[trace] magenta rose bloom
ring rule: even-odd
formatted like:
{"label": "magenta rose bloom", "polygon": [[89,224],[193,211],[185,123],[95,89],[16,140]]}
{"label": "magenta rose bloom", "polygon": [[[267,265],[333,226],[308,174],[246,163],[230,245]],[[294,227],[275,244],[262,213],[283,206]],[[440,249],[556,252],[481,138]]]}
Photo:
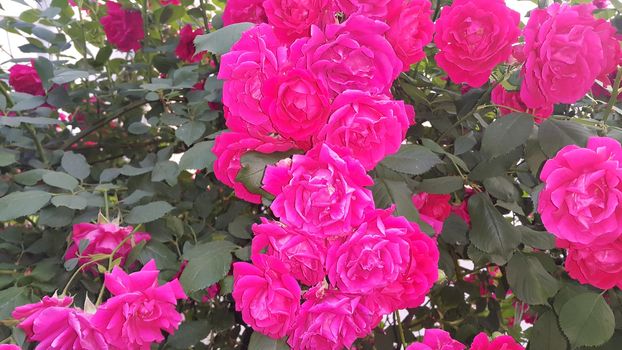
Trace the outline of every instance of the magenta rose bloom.
{"label": "magenta rose bloom", "polygon": [[422,192],[412,196],[412,200],[420,215],[421,220],[432,226],[436,234],[440,234],[442,230],[444,222],[452,212],[452,208],[449,202],[452,197],[448,194],[431,194]]}
{"label": "magenta rose bloom", "polygon": [[491,341],[486,334],[482,332],[477,335],[472,342],[470,350],[524,350],[523,346],[519,344],[510,336],[505,335],[496,337]]}
{"label": "magenta rose bloom", "polygon": [[334,15],[333,0],[264,0],[263,5],[268,21],[274,28],[276,35],[285,42],[293,42],[296,38],[309,37],[311,25],[316,25],[322,28],[327,24],[336,22]]}
{"label": "magenta rose bloom", "polygon": [[436,31],[434,42],[440,51],[436,56],[437,65],[446,71],[451,80],[457,83],[466,83],[474,87],[479,87],[486,83],[493,69],[499,64],[507,60],[512,52],[512,44],[516,43],[520,34],[519,23],[521,14],[508,8],[503,0],[456,0],[449,6],[443,7],[440,17],[436,22]]}
{"label": "magenta rose bloom", "polygon": [[395,101],[384,95],[372,95],[366,92],[355,90],[348,90],[336,97],[331,107],[331,114],[327,123],[318,135],[318,142],[322,142],[337,148],[347,148],[352,152],[352,156],[359,160],[366,170],[371,170],[385,157],[398,151],[410,125],[414,124],[414,111],[411,105],[405,105],[403,101]]}
{"label": "magenta rose bloom", "polygon": [[34,350],[74,349],[76,350],[109,349],[109,345],[105,340],[103,335],[90,323],[93,316],[75,308],[59,307],[51,307],[42,311],[35,320],[33,326],[33,334],[28,340],[38,343]]}
{"label": "magenta rose bloom", "polygon": [[554,108],[553,104],[548,104],[533,108],[527,107],[521,98],[519,91],[507,91],[500,83],[491,91],[491,102],[498,106],[501,115],[505,115],[516,112],[522,112],[530,114],[534,116],[535,122],[539,124],[547,118],[551,116]]}
{"label": "magenta rose bloom", "polygon": [[622,175],[622,149],[618,141],[605,137],[594,137],[589,139],[586,148],[570,145],[564,147],[551,159],[546,162],[541,172],[540,179],[546,184],[539,195],[538,210],[545,228],[558,238],[585,245],[594,244],[605,244],[615,241],[622,233]]}
{"label": "magenta rose bloom", "polygon": [[27,93],[33,95],[37,95],[42,96],[46,94],[40,78],[36,70],[30,63],[30,65],[16,64],[9,68],[9,83],[14,90],[18,92]]}
{"label": "magenta rose bloom", "polygon": [[[415,223],[411,223],[403,217],[392,216],[393,208],[389,209],[368,212],[366,222],[360,226],[353,236],[357,236],[359,241],[355,238],[349,238],[344,244],[344,248],[331,248],[327,258],[327,265],[330,281],[340,287],[349,290],[369,290],[375,282],[380,285],[369,296],[385,314],[400,309],[419,306],[438,278],[438,267],[439,251],[435,241],[422,232]],[[380,270],[384,270],[385,276],[379,276]],[[365,282],[366,274],[370,282]],[[346,258],[338,255],[340,251]]]}
{"label": "magenta rose bloom", "polygon": [[312,72],[320,82],[326,86],[331,96],[335,97],[346,90],[351,89],[367,91],[372,94],[388,93],[393,82],[400,72],[402,65],[391,45],[384,36],[389,28],[385,23],[370,19],[364,16],[357,15],[351,17],[343,23],[328,25],[324,31],[316,26],[312,27],[310,37],[297,40],[291,47],[290,60],[299,67],[305,68]]}
{"label": "magenta rose bloom", "polygon": [[403,65],[402,70],[407,72],[411,65],[420,61],[426,57],[425,53],[422,49],[432,40],[434,31],[434,25],[431,18],[432,17],[431,4],[429,0],[403,0],[398,8],[387,16],[387,23],[390,28],[386,34],[386,38],[390,42]]}
{"label": "magenta rose bloom", "polygon": [[238,118],[250,128],[258,129],[265,133],[273,132],[268,116],[260,107],[260,102],[262,98],[262,87],[265,81],[276,76],[279,69],[286,61],[286,49],[275,36],[272,27],[266,24],[262,24],[245,32],[237,43],[233,45],[231,51],[222,56],[218,78],[224,81],[222,102],[229,110],[232,116]]}
{"label": "magenta rose bloom", "polygon": [[465,350],[465,345],[451,338],[451,335],[447,332],[443,330],[439,329],[426,329],[424,335],[423,341],[414,343],[409,346],[406,350]]}
{"label": "magenta rose bloom", "polygon": [[615,287],[622,288],[622,238],[619,238],[613,242],[604,244],[597,243],[588,245],[574,244],[558,239],[557,244],[558,247],[567,249],[567,257],[565,261],[565,268],[570,277],[578,281],[583,284],[588,284],[604,290],[610,289]]}
{"label": "magenta rose bloom", "polygon": [[343,155],[337,153],[327,145],[323,144],[316,147],[304,155],[294,155],[291,162],[291,166],[287,167],[282,163],[276,166],[267,166],[263,180],[264,189],[276,196],[271,206],[274,215],[287,225],[314,234],[319,234],[326,237],[343,236],[350,234],[351,230],[363,221],[365,211],[373,207],[373,199],[370,191],[364,187],[373,185],[373,181],[366,173],[362,165],[344,150]]}
{"label": "magenta rose bloom", "polygon": [[193,30],[191,25],[187,24],[180,30],[179,35],[179,42],[175,50],[176,55],[179,59],[184,61],[188,63],[193,63],[200,62],[206,52],[196,53],[196,48],[194,44],[194,39],[199,35],[204,34],[204,30],[200,28]]}
{"label": "magenta rose bloom", "polygon": [[107,15],[100,18],[100,23],[102,24],[107,40],[119,50],[124,52],[135,51],[141,49],[141,42],[144,38],[143,19],[140,11],[133,9],[123,9],[121,5],[115,2],[106,1]]}
{"label": "magenta rose bloom", "polygon": [[235,302],[237,311],[241,311],[243,320],[255,330],[275,339],[283,337],[291,327],[299,310],[300,304],[301,291],[296,279],[290,274],[286,265],[275,257],[259,254],[252,257],[253,264],[238,262],[233,264],[233,274],[234,280],[232,296]]}
{"label": "magenta rose bloom", "polygon": [[534,107],[558,103],[574,103],[588,92],[597,78],[603,82],[608,83],[607,75],[616,69],[620,56],[620,50],[615,28],[608,22],[603,19],[596,19],[592,13],[594,7],[590,4],[573,6],[555,3],[544,9],[537,9],[532,11],[524,31],[526,61],[521,72],[523,77],[521,88],[521,97],[527,106]]}
{"label": "magenta rose bloom", "polygon": [[12,344],[1,344],[0,346],[0,350],[20,350],[21,348],[19,346]]}
{"label": "magenta rose bloom", "polygon": [[[131,238],[127,240],[126,239],[134,230],[132,226],[121,227],[115,224],[109,223],[102,224],[82,223],[73,225],[72,237],[72,241],[65,255],[65,261],[80,256],[79,265],[87,263],[91,260],[89,257],[97,254],[111,254],[125,239],[126,240],[116,252],[114,258],[121,258],[122,265],[134,246],[142,241],[149,241],[151,237],[149,233],[143,232],[135,232]],[[89,245],[78,255],[78,248],[82,240],[87,240]],[[96,266],[94,263],[91,270],[96,271]]]}
{"label": "magenta rose bloom", "polygon": [[355,14],[362,15],[370,18],[383,20],[387,17],[389,13],[396,11],[400,6],[403,0],[335,0],[336,3],[339,10],[347,16]]}
{"label": "magenta rose bloom", "polygon": [[216,137],[212,151],[216,157],[213,167],[214,173],[217,179],[234,189],[237,197],[252,203],[261,203],[261,195],[250,192],[241,182],[235,180],[242,166],[241,159],[244,154],[251,151],[268,154],[270,153],[286,151],[295,147],[292,143],[272,138],[270,140],[266,139],[259,139],[251,137],[246,134],[238,132],[226,132],[220,134]]}
{"label": "magenta rose bloom", "polygon": [[357,294],[377,294],[379,290],[399,280],[407,270],[410,263],[411,253],[410,247],[411,241],[414,237],[409,231],[396,227],[396,228],[385,225],[384,219],[391,213],[389,211],[377,209],[375,213],[368,213],[366,222],[362,223],[356,231],[341,244],[332,244],[328,250],[326,265],[330,282],[342,292]]}
{"label": "magenta rose bloom", "polygon": [[41,312],[49,308],[56,307],[65,308],[73,303],[73,298],[68,296],[60,298],[54,297],[44,296],[40,302],[20,306],[15,308],[11,315],[15,319],[20,321],[18,328],[23,330],[27,337],[31,338],[34,335],[33,328],[35,320],[39,319]]}
{"label": "magenta rose bloom", "polygon": [[225,7],[222,17],[223,24],[225,26],[236,23],[247,22],[258,24],[267,22],[267,18],[263,6],[263,0],[228,0]]}
{"label": "magenta rose bloom", "polygon": [[152,343],[161,343],[164,339],[162,331],[173,334],[183,320],[183,315],[176,310],[177,299],[188,299],[178,280],[174,279],[162,285],[158,284],[159,271],[156,267],[155,261],[151,260],[140,271],[128,274],[116,266],[111,273],[106,273],[104,284],[113,296],[99,307],[92,319],[92,324],[103,333],[106,340],[111,346],[126,349],[149,349]]}
{"label": "magenta rose bloom", "polygon": [[288,266],[292,276],[302,283],[309,286],[313,286],[322,281],[326,275],[324,267],[326,254],[326,244],[323,240],[308,234],[290,228],[277,221],[269,221],[262,217],[262,223],[253,225],[252,229],[255,235],[252,242],[252,256],[259,254],[265,248],[267,248],[266,255],[273,256]]}
{"label": "magenta rose bloom", "polygon": [[305,149],[311,148],[311,140],[326,123],[331,108],[328,93],[325,87],[307,70],[294,68],[282,71],[274,78],[265,81],[262,92],[263,96],[261,103],[262,109],[269,115],[272,126],[282,137],[296,141],[299,147]]}
{"label": "magenta rose bloom", "polygon": [[173,5],[181,5],[181,1],[179,0],[159,0],[159,1],[162,6]]}
{"label": "magenta rose bloom", "polygon": [[358,338],[366,336],[380,321],[382,316],[364,296],[355,296],[346,294],[336,290],[325,291],[314,288],[304,295],[308,300],[303,303],[296,321],[289,334],[288,343],[293,349],[300,350],[341,350],[345,348],[350,349],[353,342]]}

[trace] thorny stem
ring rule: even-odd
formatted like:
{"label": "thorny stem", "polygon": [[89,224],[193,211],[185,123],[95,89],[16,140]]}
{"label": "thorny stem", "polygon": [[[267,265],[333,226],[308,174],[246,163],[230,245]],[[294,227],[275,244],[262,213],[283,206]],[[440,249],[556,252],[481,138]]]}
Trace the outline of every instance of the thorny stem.
{"label": "thorny stem", "polygon": [[407,344],[405,338],[402,322],[398,312],[399,311],[395,311],[393,314],[396,325],[398,329],[400,339],[402,347],[406,350]]}
{"label": "thorny stem", "polygon": [[622,78],[622,67],[620,67],[617,72],[614,83],[612,87],[612,92],[609,100],[607,104],[607,106],[603,119],[603,124],[607,124],[606,123],[610,115],[617,100],[617,98],[620,92],[620,85]]}

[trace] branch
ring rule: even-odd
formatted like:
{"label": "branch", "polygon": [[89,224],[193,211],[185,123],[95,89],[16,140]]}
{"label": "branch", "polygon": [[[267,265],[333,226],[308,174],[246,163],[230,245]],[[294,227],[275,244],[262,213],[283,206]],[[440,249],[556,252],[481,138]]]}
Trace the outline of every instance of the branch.
{"label": "branch", "polygon": [[61,148],[65,151],[78,141],[94,132],[98,129],[106,125],[113,120],[130,111],[137,108],[149,103],[148,101],[143,100],[139,100],[131,103],[127,105],[120,110],[106,118],[98,121],[91,126],[87,129],[74,136],[65,142]]}

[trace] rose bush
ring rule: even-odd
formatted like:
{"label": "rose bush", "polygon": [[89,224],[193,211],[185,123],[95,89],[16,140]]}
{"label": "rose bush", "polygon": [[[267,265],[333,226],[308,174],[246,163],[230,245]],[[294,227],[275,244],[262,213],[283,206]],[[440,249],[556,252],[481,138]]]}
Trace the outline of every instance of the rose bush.
{"label": "rose bush", "polygon": [[227,0],[158,0],[138,1],[54,0],[19,13],[3,2],[0,29],[24,40],[24,45],[10,48],[0,70],[0,349],[298,349],[420,350],[617,349],[622,347],[622,230],[621,226],[622,132],[620,48],[621,4],[612,1],[543,3],[522,19],[511,2],[470,0]]}

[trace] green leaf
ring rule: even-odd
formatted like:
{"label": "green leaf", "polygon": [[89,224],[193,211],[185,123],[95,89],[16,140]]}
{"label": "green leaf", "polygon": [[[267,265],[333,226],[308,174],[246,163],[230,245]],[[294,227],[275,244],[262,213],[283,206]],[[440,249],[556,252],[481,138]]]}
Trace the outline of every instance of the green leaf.
{"label": "green leaf", "polygon": [[7,289],[0,291],[0,319],[6,320],[10,318],[13,311],[16,307],[29,303],[31,300],[31,294],[29,289],[25,287],[16,287],[14,286]]}
{"label": "green leaf", "polygon": [[513,178],[506,176],[495,176],[491,177],[488,177],[482,181],[487,192],[497,199],[508,202],[515,202],[520,198],[520,194],[513,182]]}
{"label": "green leaf", "polygon": [[226,241],[215,241],[204,243],[191,247],[188,252],[184,251],[184,258],[188,259],[188,264],[184,270],[180,278],[180,282],[187,291],[195,291],[204,289],[217,282],[226,276],[231,267],[232,257],[231,252],[236,246],[230,242]]}
{"label": "green leaf", "polygon": [[471,219],[472,227],[469,234],[471,242],[479,249],[491,255],[491,259],[497,264],[504,264],[511,255],[513,250],[517,247],[520,242],[520,235],[514,230],[512,225],[503,217],[493,205],[488,196],[484,193],[478,193],[470,198],[468,204],[468,209]]}
{"label": "green leaf", "polygon": [[46,192],[35,190],[36,191],[13,192],[1,198],[0,199],[0,221],[6,221],[21,217],[22,216],[34,214],[48,203],[51,197],[51,194]]}
{"label": "green leaf", "polygon": [[204,141],[195,144],[189,149],[184,153],[180,160],[179,165],[181,169],[200,169],[211,168],[212,164],[216,159],[215,155],[211,152],[214,142],[212,141]]}
{"label": "green leaf", "polygon": [[454,192],[459,190],[464,187],[463,179],[459,176],[447,176],[441,177],[428,179],[424,179],[417,188],[419,191],[424,192],[436,194],[445,194]]}
{"label": "green leaf", "polygon": [[291,153],[287,152],[277,152],[269,154],[254,152],[248,152],[241,157],[241,162],[242,166],[235,180],[241,182],[250,192],[258,194],[265,194],[263,190],[261,189],[263,176],[267,165],[274,164],[280,160],[291,156]]}
{"label": "green leaf", "polygon": [[198,52],[207,51],[219,55],[228,52],[231,48],[231,46],[239,40],[243,32],[253,27],[254,24],[246,22],[238,23],[232,24],[207,34],[197,36],[194,41],[197,54]]}
{"label": "green leaf", "polygon": [[75,70],[66,70],[64,71],[58,72],[51,82],[53,82],[60,85],[72,82],[75,80],[80,79],[86,78],[89,76],[89,72],[85,71]]}
{"label": "green leaf", "polygon": [[61,165],[65,171],[77,179],[82,180],[89,176],[90,172],[90,166],[83,155],[68,151],[63,154],[61,161]]}
{"label": "green leaf", "polygon": [[41,169],[34,169],[15,175],[13,179],[17,183],[28,186],[34,186],[37,182],[41,181],[43,176],[49,170]]}
{"label": "green leaf", "polygon": [[[191,348],[209,335],[211,329],[207,320],[190,321],[192,320],[183,322],[175,332],[175,333],[169,336],[166,343],[173,348],[183,350]],[[169,9],[171,6],[167,6]]]}
{"label": "green leaf", "polygon": [[471,132],[466,135],[463,135],[457,138],[456,139],[454,145],[454,154],[457,155],[463,154],[471,150],[477,143],[477,141],[474,136],[472,132]]}
{"label": "green leaf", "polygon": [[166,182],[173,186],[177,183],[177,178],[180,172],[178,164],[172,161],[162,161],[157,163],[156,163],[152,171],[151,180],[155,182],[166,180]]}
{"label": "green leaf", "polygon": [[41,210],[39,214],[39,218],[38,225],[48,226],[54,228],[60,228],[71,224],[71,222],[74,216],[74,210],[70,209],[66,207],[48,207]]}
{"label": "green leaf", "polygon": [[533,327],[529,336],[529,350],[567,350],[568,345],[568,341],[562,333],[559,327],[557,317],[551,309],[539,316]]}
{"label": "green leaf", "polygon": [[533,129],[534,121],[532,117],[527,114],[521,113],[512,113],[497,119],[492,123],[488,127],[484,132],[481,147],[481,151],[489,155],[493,158],[507,153],[520,145],[524,144]]}
{"label": "green leaf", "polygon": [[175,132],[176,137],[187,145],[190,146],[200,138],[204,134],[206,128],[205,123],[195,121],[191,121],[184,124],[178,128]]}
{"label": "green leaf", "polygon": [[42,178],[45,183],[52,186],[64,189],[69,191],[73,191],[77,187],[79,183],[75,178],[65,173],[53,171],[49,171],[44,174]]}
{"label": "green leaf", "polygon": [[537,231],[525,226],[517,226],[516,228],[521,234],[522,242],[527,245],[534,248],[542,250],[549,250],[555,248],[555,237],[551,234],[545,231]]}
{"label": "green leaf", "polygon": [[141,168],[135,167],[128,164],[126,164],[120,169],[119,170],[120,174],[127,176],[136,176],[144,174],[149,172],[153,170],[153,167],[150,166]]}
{"label": "green leaf", "polygon": [[143,264],[145,264],[152,259],[156,261],[156,266],[160,269],[172,269],[177,263],[177,257],[176,253],[163,244],[154,240],[150,240],[144,247],[140,252],[138,256],[138,260]]}
{"label": "green leaf", "polygon": [[57,207],[62,206],[72,209],[80,210],[85,209],[88,203],[87,199],[83,197],[74,195],[59,195],[55,196],[51,199],[51,203]]}
{"label": "green leaf", "polygon": [[559,320],[561,328],[564,333],[568,338],[572,347],[585,346],[595,346],[603,344],[611,338],[614,332],[615,323],[614,314],[609,306],[601,295],[594,293],[582,293],[570,299],[563,306],[559,314]]}
{"label": "green leaf", "polygon": [[562,148],[567,145],[575,144],[581,147],[585,147],[588,138],[592,136],[596,136],[596,132],[592,129],[580,124],[571,121],[548,118],[540,125],[538,136],[538,139],[543,152],[549,157],[553,157]]}
{"label": "green leaf", "polygon": [[514,294],[521,300],[531,305],[544,305],[548,304],[548,299],[553,297],[560,288],[558,281],[547,272],[542,265],[537,257],[533,255],[528,255],[521,253],[515,253],[508,263],[507,270],[507,279]]}
{"label": "green leaf", "polygon": [[11,109],[11,111],[19,111],[30,110],[38,107],[42,105],[45,101],[45,97],[43,96],[32,96],[22,99],[20,99]]}
{"label": "green leaf", "polygon": [[252,237],[250,227],[255,222],[255,218],[247,215],[240,215],[233,220],[228,226],[228,231],[235,237],[243,239],[251,239]]}
{"label": "green leaf", "polygon": [[130,224],[137,224],[150,222],[158,219],[162,217],[175,208],[165,201],[157,201],[144,205],[138,206],[133,208],[127,216],[125,221]]}
{"label": "green leaf", "polygon": [[457,245],[466,245],[468,241],[467,235],[468,227],[467,223],[460,217],[453,213],[444,221],[442,230],[440,236],[444,241],[450,244]]}
{"label": "green leaf", "polygon": [[40,56],[34,60],[34,67],[41,80],[41,82],[45,90],[47,90],[53,85],[51,80],[54,76],[54,67],[52,63],[46,58]]}
{"label": "green leaf", "polygon": [[248,350],[287,350],[291,348],[281,339],[276,340],[266,336],[256,331],[251,335],[250,341],[248,346]]}
{"label": "green leaf", "polygon": [[412,175],[420,175],[426,172],[436,165],[442,163],[439,157],[429,149],[422,146],[411,144],[406,144],[401,146],[399,151],[396,154],[388,156],[383,160],[381,164],[395,171]]}
{"label": "green leaf", "polygon": [[403,216],[410,221],[415,221],[419,219],[419,215],[416,208],[415,208],[411,198],[412,192],[403,180],[398,178],[392,178],[388,177],[376,177],[374,180],[374,185],[372,188],[372,192],[376,206],[379,208],[387,208],[395,204],[395,214],[399,216]]}
{"label": "green leaf", "polygon": [[0,167],[2,167],[10,165],[16,162],[17,160],[17,154],[0,147]]}

